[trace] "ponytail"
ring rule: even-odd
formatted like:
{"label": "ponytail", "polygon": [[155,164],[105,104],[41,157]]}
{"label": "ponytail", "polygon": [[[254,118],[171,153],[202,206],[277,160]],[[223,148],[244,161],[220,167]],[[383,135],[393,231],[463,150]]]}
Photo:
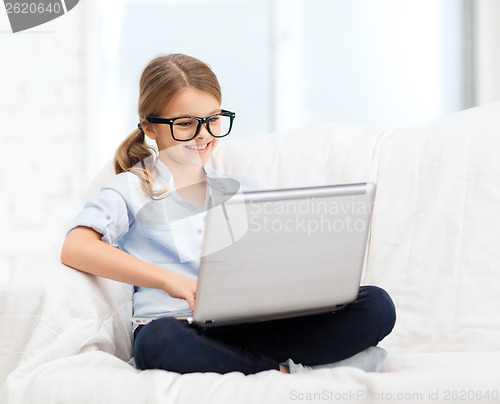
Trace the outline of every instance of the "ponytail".
{"label": "ponytail", "polygon": [[155,164],[156,156],[156,150],[145,142],[145,134],[140,126],[126,138],[120,145],[116,151],[114,157],[114,165],[115,173],[118,174],[129,171],[138,176],[140,180],[142,189],[146,195],[155,198],[160,197],[169,190],[164,189],[156,191],[153,187],[153,183],[158,174]]}
{"label": "ponytail", "polygon": [[116,150],[114,158],[114,166],[116,174],[128,171],[137,164],[153,154],[153,149],[145,143],[145,136],[142,129],[138,128],[127,137],[125,139]]}

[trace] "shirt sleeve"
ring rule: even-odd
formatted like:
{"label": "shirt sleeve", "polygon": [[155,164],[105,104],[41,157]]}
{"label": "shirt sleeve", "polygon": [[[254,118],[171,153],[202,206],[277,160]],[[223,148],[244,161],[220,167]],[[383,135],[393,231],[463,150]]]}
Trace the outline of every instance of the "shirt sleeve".
{"label": "shirt sleeve", "polygon": [[130,224],[129,212],[126,201],[120,193],[112,189],[104,188],[95,196],[91,198],[85,203],[84,208],[75,218],[72,223],[68,232],[76,227],[81,226],[89,227],[102,234],[102,241],[114,246],[120,238],[128,232]]}

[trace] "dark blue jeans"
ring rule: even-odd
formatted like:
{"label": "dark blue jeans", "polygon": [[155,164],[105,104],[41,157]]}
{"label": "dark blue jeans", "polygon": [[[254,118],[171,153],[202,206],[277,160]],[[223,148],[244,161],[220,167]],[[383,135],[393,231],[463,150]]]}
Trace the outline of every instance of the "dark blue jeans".
{"label": "dark blue jeans", "polygon": [[394,304],[388,294],[382,289],[372,286],[361,287],[358,299],[340,311],[257,323],[214,327],[206,329],[191,325],[185,321],[167,317],[155,320],[137,330],[134,345],[134,353],[136,364],[139,369],[164,369],[180,373],[201,372],[211,372],[224,373],[235,371],[250,374],[271,369],[279,370],[279,364],[290,358],[295,362],[311,366],[335,362],[349,357],[375,345],[392,331],[396,317]]}

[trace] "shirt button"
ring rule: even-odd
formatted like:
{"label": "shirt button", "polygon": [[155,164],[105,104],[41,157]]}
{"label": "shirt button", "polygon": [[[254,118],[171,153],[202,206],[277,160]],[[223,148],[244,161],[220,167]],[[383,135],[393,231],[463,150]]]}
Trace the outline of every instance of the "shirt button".
{"label": "shirt button", "polygon": [[110,215],[106,215],[106,219],[109,220],[111,220],[111,216]]}
{"label": "shirt button", "polygon": [[198,228],[196,231],[197,234],[200,235],[202,234],[202,229]]}

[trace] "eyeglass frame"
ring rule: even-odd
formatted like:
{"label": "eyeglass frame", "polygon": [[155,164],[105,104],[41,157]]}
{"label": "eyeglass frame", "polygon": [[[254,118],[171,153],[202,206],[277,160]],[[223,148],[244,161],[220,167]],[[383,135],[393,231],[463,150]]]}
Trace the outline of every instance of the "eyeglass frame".
{"label": "eyeglass frame", "polygon": [[[144,117],[149,123],[156,124],[167,124],[170,126],[172,138],[177,141],[183,142],[192,140],[198,136],[200,131],[204,123],[210,135],[216,138],[221,138],[227,136],[231,131],[234,119],[236,114],[233,112],[226,110],[221,110],[221,112],[204,118],[188,116],[177,117],[171,118],[162,118],[150,115]],[[174,137],[173,123],[179,119],[195,119],[199,122],[193,137],[188,139],[178,139]],[[210,128],[209,119],[217,116],[226,116],[230,118],[229,131],[224,135],[215,135],[211,132]],[[143,130],[141,122],[137,125],[139,129]]]}

